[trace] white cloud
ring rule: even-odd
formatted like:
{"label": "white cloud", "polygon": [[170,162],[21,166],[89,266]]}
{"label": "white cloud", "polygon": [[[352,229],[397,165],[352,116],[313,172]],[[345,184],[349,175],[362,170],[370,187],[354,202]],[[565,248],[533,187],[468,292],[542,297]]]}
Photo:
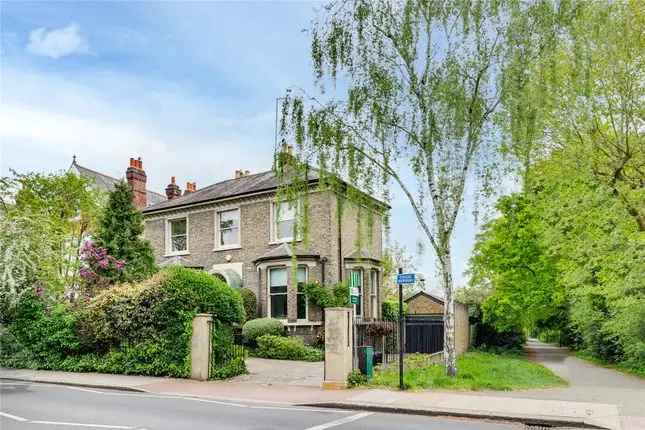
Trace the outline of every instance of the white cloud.
{"label": "white cloud", "polygon": [[35,29],[29,33],[29,42],[27,46],[28,51],[36,55],[41,55],[56,59],[69,55],[76,54],[85,54],[89,53],[89,45],[83,36],[80,32],[78,25],[73,23],[65,27],[49,30],[43,27]]}

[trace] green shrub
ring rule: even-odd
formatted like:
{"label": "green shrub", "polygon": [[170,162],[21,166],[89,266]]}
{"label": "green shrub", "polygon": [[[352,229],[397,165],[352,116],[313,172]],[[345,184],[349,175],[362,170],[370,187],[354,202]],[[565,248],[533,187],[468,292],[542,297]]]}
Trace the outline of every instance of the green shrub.
{"label": "green shrub", "polygon": [[294,337],[286,337],[270,335],[264,335],[257,338],[257,343],[258,347],[255,354],[259,357],[275,359],[290,360],[315,361],[322,361],[324,358],[324,351],[304,345],[301,339]]}
{"label": "green shrub", "polygon": [[84,346],[94,351],[106,351],[117,346],[124,341],[135,344],[164,333],[170,337],[180,334],[185,324],[196,313],[212,313],[217,321],[225,324],[242,323],[244,316],[243,302],[240,293],[207,273],[179,267],[173,267],[160,272],[149,279],[137,284],[125,284],[114,287],[96,296],[82,312],[80,324],[84,340]]}
{"label": "green shrub", "polygon": [[347,385],[351,388],[367,384],[368,380],[367,376],[363,374],[358,370],[354,369],[348,374],[347,379]]}
{"label": "green shrub", "polygon": [[324,286],[317,282],[305,284],[304,291],[309,302],[318,306],[323,309],[329,307],[343,307],[349,305],[349,289],[348,284],[344,282],[331,285],[332,286]]}
{"label": "green shrub", "polygon": [[283,336],[284,332],[284,326],[282,322],[278,320],[270,318],[261,318],[248,321],[243,325],[242,332],[245,342],[250,344],[254,344],[258,337],[265,335]]}
{"label": "green shrub", "polygon": [[[92,299],[85,307],[74,308],[60,304],[49,308],[37,294],[25,294],[17,307],[16,317],[9,326],[0,329],[0,365],[16,367],[162,376],[187,377],[190,372],[190,342],[193,316],[199,312],[213,313],[216,325],[224,327],[243,320],[245,314],[240,293],[205,273],[177,267],[160,272],[143,283],[116,286]],[[229,364],[222,374],[231,374],[240,370],[244,363]],[[229,328],[222,341],[232,344],[232,336]]]}
{"label": "green shrub", "polygon": [[245,312],[245,316],[247,321],[255,319],[257,316],[257,299],[255,293],[251,290],[247,288],[242,288],[240,291],[243,302]]}
{"label": "green shrub", "polygon": [[[397,300],[387,300],[382,302],[382,319],[388,321],[398,321],[399,317],[399,305]],[[403,305],[403,310],[404,316],[408,314],[408,307],[405,302]]]}

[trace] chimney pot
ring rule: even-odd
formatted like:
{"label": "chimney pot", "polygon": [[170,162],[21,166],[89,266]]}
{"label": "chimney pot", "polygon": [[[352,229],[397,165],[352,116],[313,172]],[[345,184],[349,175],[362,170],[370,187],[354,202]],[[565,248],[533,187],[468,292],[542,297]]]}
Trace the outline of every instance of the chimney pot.
{"label": "chimney pot", "polygon": [[175,180],[175,176],[172,176],[171,179],[171,184],[175,184],[176,178]]}
{"label": "chimney pot", "polygon": [[[180,187],[176,184],[176,180],[175,176],[171,176],[171,183],[166,186],[165,190],[166,196],[168,200],[171,200],[182,195]],[[189,192],[188,187],[185,192]]]}

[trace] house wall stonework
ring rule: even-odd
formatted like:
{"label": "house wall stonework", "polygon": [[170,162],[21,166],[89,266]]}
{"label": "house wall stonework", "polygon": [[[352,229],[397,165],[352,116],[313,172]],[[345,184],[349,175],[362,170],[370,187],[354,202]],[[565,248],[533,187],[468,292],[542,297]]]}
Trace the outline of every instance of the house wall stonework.
{"label": "house wall stonework", "polygon": [[[181,255],[182,263],[187,266],[202,268],[209,272],[215,264],[242,263],[242,275],[243,286],[252,290],[257,295],[259,315],[267,315],[267,272],[272,267],[290,267],[292,263],[290,258],[278,261],[269,261],[256,265],[255,260],[282,244],[271,242],[272,204],[276,195],[272,193],[257,197],[235,199],[224,202],[176,209],[161,213],[144,214],[146,239],[151,242],[158,265],[172,257],[166,255],[166,224],[168,219],[186,217],[188,221],[188,252]],[[324,279],[327,285],[339,281],[339,271],[343,258],[354,250],[357,240],[356,217],[357,211],[349,205],[343,216],[341,226],[341,253],[339,257],[338,236],[338,220],[336,214],[336,195],[329,191],[314,191],[309,195],[308,240],[297,244],[296,249],[308,254],[326,258]],[[240,229],[241,245],[238,249],[216,250],[216,217],[219,210],[240,208]],[[380,260],[382,254],[381,219],[375,215],[372,240],[366,248],[370,258]],[[297,293],[291,270],[288,270],[288,322],[296,323]],[[322,281],[322,264],[318,261],[298,262],[308,266],[308,281]],[[320,321],[323,313],[316,306],[308,305],[308,321]],[[369,291],[366,287],[364,297],[369,308]],[[369,275],[366,270],[364,286],[369,286]],[[307,331],[313,336],[317,334],[310,329],[297,329]]]}

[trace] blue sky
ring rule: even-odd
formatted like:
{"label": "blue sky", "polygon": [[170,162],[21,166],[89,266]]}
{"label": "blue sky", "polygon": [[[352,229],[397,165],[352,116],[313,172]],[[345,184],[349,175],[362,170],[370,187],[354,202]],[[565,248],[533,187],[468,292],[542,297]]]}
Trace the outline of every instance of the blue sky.
{"label": "blue sky", "polygon": [[[0,165],[2,176],[11,168],[20,171],[55,171],[67,168],[74,153],[81,164],[120,178],[131,156],[142,156],[150,188],[162,192],[172,175],[182,184],[194,180],[199,187],[231,177],[235,168],[262,171],[270,168],[274,139],[275,100],[291,85],[313,88],[308,35],[301,30],[308,27],[319,4],[307,2],[1,2],[0,7],[1,22]],[[417,240],[425,239],[416,226],[416,219],[397,189],[393,188],[391,236],[415,254]],[[460,284],[476,231],[471,215],[472,205],[469,201],[459,221],[454,241],[455,277]],[[436,269],[429,249],[417,258],[417,266],[432,280]]]}

